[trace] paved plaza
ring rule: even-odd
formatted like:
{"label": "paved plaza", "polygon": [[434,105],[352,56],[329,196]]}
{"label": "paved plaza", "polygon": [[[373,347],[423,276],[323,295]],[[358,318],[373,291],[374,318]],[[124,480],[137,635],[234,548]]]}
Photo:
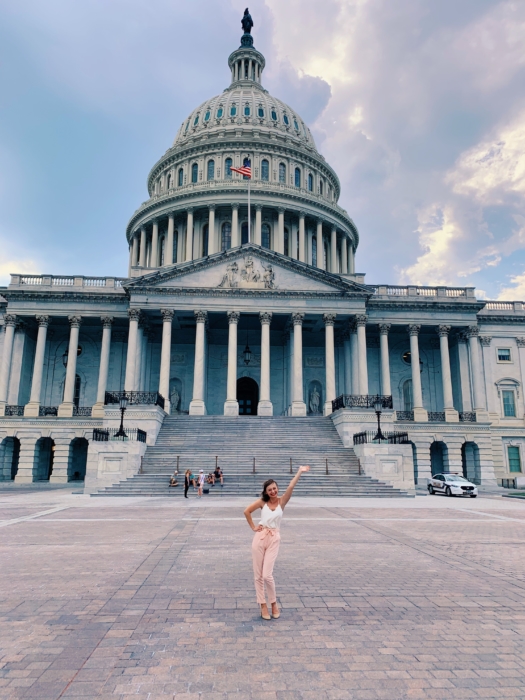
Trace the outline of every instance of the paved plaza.
{"label": "paved plaza", "polygon": [[73,493],[71,488],[47,491],[0,490],[0,626],[1,630],[0,697],[6,699],[102,698],[106,700],[275,700],[525,698],[525,502],[488,495],[466,500],[419,496],[410,500],[297,499],[286,508],[281,549],[275,573],[283,617],[267,622],[259,618],[254,594],[250,554],[251,534],[241,514],[245,501],[221,499],[101,499]]}

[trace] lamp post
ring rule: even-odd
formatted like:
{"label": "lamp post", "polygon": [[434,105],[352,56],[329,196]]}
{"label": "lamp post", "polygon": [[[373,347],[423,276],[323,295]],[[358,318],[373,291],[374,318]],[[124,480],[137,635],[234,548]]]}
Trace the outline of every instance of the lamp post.
{"label": "lamp post", "polygon": [[378,425],[377,432],[374,438],[374,441],[379,440],[377,441],[385,440],[385,437],[382,433],[380,423],[380,419],[382,408],[382,400],[378,396],[374,403],[374,408],[377,418]]}
{"label": "lamp post", "polygon": [[250,364],[251,358],[251,351],[248,342],[248,331],[247,333],[246,346],[243,352],[244,356],[244,362],[247,367]]}
{"label": "lamp post", "polygon": [[119,402],[121,414],[121,420],[119,430],[114,437],[119,437],[126,438],[127,434],[125,433],[123,425],[124,413],[126,410],[128,402],[128,398],[126,393],[122,392]]}

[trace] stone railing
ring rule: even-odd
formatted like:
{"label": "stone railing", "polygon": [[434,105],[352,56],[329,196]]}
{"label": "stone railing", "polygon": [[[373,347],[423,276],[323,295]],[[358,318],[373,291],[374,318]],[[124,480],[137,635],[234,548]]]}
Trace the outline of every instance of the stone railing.
{"label": "stone railing", "polygon": [[519,312],[523,312],[525,308],[524,302],[520,301],[512,301],[508,302],[500,301],[489,301],[485,303],[483,311],[490,311]]}
{"label": "stone railing", "polygon": [[65,276],[41,275],[25,275],[11,274],[11,286],[28,286],[51,287],[81,287],[111,289],[122,288],[122,282],[127,278],[105,277]]}
{"label": "stone railing", "polygon": [[475,299],[475,288],[471,287],[462,288],[436,287],[426,287],[410,285],[404,286],[372,285],[371,287],[377,296],[402,297],[424,297],[449,298],[466,298]]}

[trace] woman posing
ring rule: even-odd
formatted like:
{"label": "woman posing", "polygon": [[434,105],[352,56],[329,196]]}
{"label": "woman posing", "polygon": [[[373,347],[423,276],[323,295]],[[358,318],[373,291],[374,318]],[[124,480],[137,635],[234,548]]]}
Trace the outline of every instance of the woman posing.
{"label": "woman posing", "polygon": [[188,491],[191,481],[191,470],[187,469],[185,473],[184,492],[184,497],[188,499],[188,494],[187,496]]}
{"label": "woman posing", "polygon": [[[278,554],[280,543],[280,534],[279,530],[284,508],[290,499],[301,474],[310,470],[310,466],[300,466],[298,472],[291,481],[283,496],[279,497],[278,484],[272,479],[267,480],[263,485],[263,490],[260,498],[245,509],[244,514],[251,528],[255,533],[252,544],[252,554],[255,584],[257,600],[261,607],[261,617],[266,620],[280,617],[280,612],[277,605],[275,587],[273,576],[273,568]],[[253,522],[251,513],[262,508],[260,521],[257,527]],[[271,605],[272,613],[270,617],[265,597],[265,585]]]}

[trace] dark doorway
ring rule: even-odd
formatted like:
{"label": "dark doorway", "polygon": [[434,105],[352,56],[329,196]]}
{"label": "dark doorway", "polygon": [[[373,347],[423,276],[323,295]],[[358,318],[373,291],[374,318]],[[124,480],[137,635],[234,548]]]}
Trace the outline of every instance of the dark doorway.
{"label": "dark doorway", "polygon": [[88,441],[84,438],[75,438],[72,442],[70,448],[68,471],[68,481],[85,481],[86,472],[88,447]]}
{"label": "dark doorway", "polygon": [[257,409],[259,397],[259,389],[256,381],[248,377],[242,377],[237,382],[237,399],[239,406],[239,415],[257,415]]}
{"label": "dark doorway", "polygon": [[49,481],[53,468],[53,462],[55,445],[53,439],[46,437],[48,438],[41,438],[36,442],[35,461],[33,471],[33,481]]}

